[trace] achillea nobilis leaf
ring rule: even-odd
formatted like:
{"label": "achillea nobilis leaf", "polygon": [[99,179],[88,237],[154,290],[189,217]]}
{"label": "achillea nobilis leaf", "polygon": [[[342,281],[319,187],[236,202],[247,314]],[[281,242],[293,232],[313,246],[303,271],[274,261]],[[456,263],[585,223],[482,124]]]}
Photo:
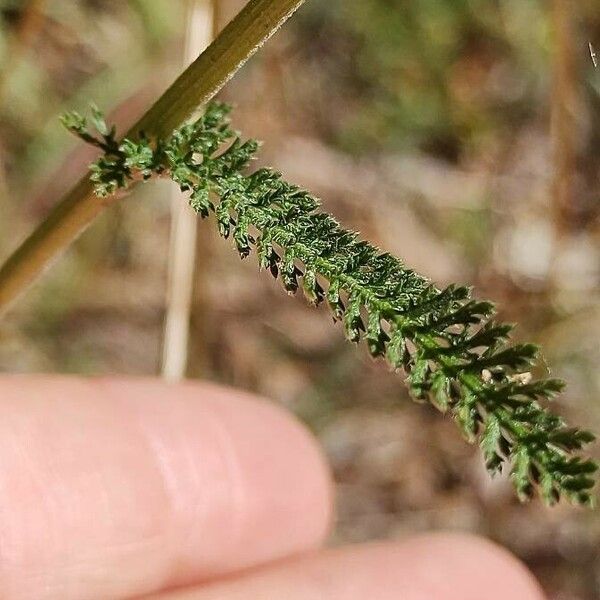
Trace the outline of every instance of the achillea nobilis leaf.
{"label": "achillea nobilis leaf", "polygon": [[190,192],[190,205],[202,217],[215,216],[221,236],[232,239],[242,259],[255,250],[260,267],[271,272],[291,295],[301,288],[309,302],[319,304],[325,300],[350,341],[365,340],[371,356],[384,358],[393,369],[404,371],[412,395],[419,400],[427,399],[442,412],[452,415],[468,442],[479,442],[488,468],[492,474],[507,466],[520,499],[529,499],[537,489],[549,505],[563,498],[575,504],[592,504],[597,464],[575,453],[595,438],[589,432],[571,428],[541,405],[562,391],[563,383],[557,379],[533,380],[530,374],[539,350],[532,344],[509,345],[511,326],[495,322],[493,304],[473,299],[469,288],[453,285],[441,290],[393,256],[358,238],[358,234],[344,229],[332,216],[319,212],[319,202],[311,193],[285,181],[278,172],[267,168],[251,171],[248,167],[260,144],[253,140],[243,141],[228,123],[229,106],[212,102],[200,118],[176,130],[168,140],[137,139],[118,142],[98,110],[94,109],[92,121],[99,135],[90,134],[85,118],[73,112],[63,118],[64,125],[81,138],[101,148],[104,153],[90,168],[97,195],[109,195],[136,179],[148,179],[154,175],[171,177],[184,192]]}

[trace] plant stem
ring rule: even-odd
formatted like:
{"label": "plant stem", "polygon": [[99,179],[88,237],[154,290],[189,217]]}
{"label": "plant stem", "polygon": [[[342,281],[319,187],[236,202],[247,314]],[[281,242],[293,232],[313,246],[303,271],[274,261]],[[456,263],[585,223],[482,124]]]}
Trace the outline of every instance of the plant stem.
{"label": "plant stem", "polygon": [[[181,192],[174,184],[171,193],[171,225],[167,288],[167,300],[164,333],[161,372],[164,379],[171,381],[178,381],[184,378],[187,370],[190,329],[190,320],[196,265],[197,228],[198,220],[197,216],[190,206],[181,201]],[[184,68],[194,60],[195,56],[209,45],[215,34],[215,0],[188,0],[187,28],[184,47]]]}
{"label": "plant stem", "polygon": [[[215,40],[180,76],[128,132],[127,137],[134,138],[142,131],[151,136],[166,137],[201,105],[210,100],[260,47],[267,41],[305,0],[250,0]],[[93,188],[86,175],[58,204],[42,224],[33,232],[0,269],[0,312],[4,311],[13,300],[37,278],[53,260],[75,240],[78,236],[115,198],[99,198],[95,196]]]}
{"label": "plant stem", "polygon": [[552,66],[553,70],[552,118],[553,158],[555,175],[553,183],[552,208],[556,241],[559,245],[573,229],[576,214],[575,193],[577,170],[578,114],[583,104],[579,96],[580,85],[577,60],[579,50],[576,39],[577,7],[567,0],[554,0],[552,8],[555,41]]}

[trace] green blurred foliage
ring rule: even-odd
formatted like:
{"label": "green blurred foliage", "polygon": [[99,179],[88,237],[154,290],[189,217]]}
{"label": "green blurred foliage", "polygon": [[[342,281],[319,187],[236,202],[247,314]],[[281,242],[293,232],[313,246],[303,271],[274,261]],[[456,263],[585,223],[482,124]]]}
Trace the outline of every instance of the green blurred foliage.
{"label": "green blurred foliage", "polygon": [[72,144],[65,141],[56,117],[67,108],[84,108],[92,98],[102,106],[113,106],[142,86],[152,72],[164,65],[166,44],[179,34],[182,11],[166,0],[121,2],[114,0],[97,1],[14,0],[0,4],[0,137],[8,188],[18,193],[23,187],[22,178],[34,179],[57,167],[56,159]]}
{"label": "green blurred foliage", "polygon": [[[302,14],[304,29],[300,38],[307,46],[304,52],[326,70],[324,85],[342,89],[351,99],[344,115],[339,117],[342,126],[335,134],[341,147],[356,153],[376,150],[418,148],[455,161],[465,152],[476,152],[492,137],[506,129],[514,129],[539,115],[540,106],[547,106],[551,47],[550,4],[544,0],[420,0],[331,0],[325,3],[309,2]],[[598,16],[598,9],[588,2],[588,11]]]}

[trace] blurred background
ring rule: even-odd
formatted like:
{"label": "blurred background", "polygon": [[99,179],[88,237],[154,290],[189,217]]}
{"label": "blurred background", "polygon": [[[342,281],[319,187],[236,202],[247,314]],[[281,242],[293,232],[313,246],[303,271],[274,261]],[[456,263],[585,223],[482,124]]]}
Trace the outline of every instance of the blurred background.
{"label": "blurred background", "polygon": [[[477,296],[497,301],[503,318],[518,323],[517,337],[543,344],[546,370],[569,381],[558,409],[574,421],[600,432],[600,68],[594,69],[587,43],[600,45],[600,3],[595,0],[311,0],[226,88],[220,97],[235,104],[234,123],[246,134],[266,141],[260,159],[321,196],[328,212],[442,285],[455,281],[475,286]],[[333,543],[401,537],[411,532],[444,528],[480,533],[510,548],[530,566],[554,600],[600,600],[600,519],[599,512],[519,504],[505,479],[489,480],[477,450],[465,444],[451,421],[409,400],[402,379],[345,342],[325,309],[308,308],[301,298],[290,299],[267,274],[258,274],[254,258],[241,263],[229,243],[218,239],[210,222],[199,225],[187,376],[214,380],[263,394],[298,414],[318,436],[329,457],[338,486],[338,518]],[[96,102],[124,132],[180,72],[191,43],[186,33],[192,2],[161,0],[0,0],[0,257],[5,257],[85,171],[95,152],[65,134],[57,120],[60,112]],[[0,324],[0,371],[151,375],[160,373],[169,270],[170,184],[160,182],[138,187],[129,198],[108,210]],[[214,29],[221,27],[243,6],[243,0],[202,0],[214,13]]]}

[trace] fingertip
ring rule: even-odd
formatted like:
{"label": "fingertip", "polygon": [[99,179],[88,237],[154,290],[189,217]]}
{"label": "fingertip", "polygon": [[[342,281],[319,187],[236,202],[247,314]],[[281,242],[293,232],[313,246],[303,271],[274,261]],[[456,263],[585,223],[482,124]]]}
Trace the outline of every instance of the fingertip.
{"label": "fingertip", "polygon": [[[227,437],[234,438],[239,463],[237,468],[243,493],[241,512],[245,539],[235,539],[235,545],[225,553],[229,561],[238,553],[242,562],[249,546],[253,547],[255,556],[261,555],[265,561],[320,547],[329,534],[333,520],[333,485],[329,467],[322,450],[308,428],[288,411],[273,402],[236,390],[209,385],[205,388],[210,390],[206,400],[212,411],[227,423]],[[192,394],[196,392],[196,385],[187,384]],[[278,538],[281,550],[275,549],[274,542]]]}
{"label": "fingertip", "polygon": [[[326,464],[316,443],[305,427],[275,404],[219,386],[197,383],[168,385],[155,380],[88,380],[60,377],[3,377],[0,381],[0,490],[3,494],[0,528],[4,559],[0,567],[0,596],[5,597],[67,598],[124,597],[203,580],[291,556],[319,546],[327,534],[331,521],[331,485]],[[24,576],[35,571],[36,578]]]}
{"label": "fingertip", "polygon": [[506,549],[485,538],[471,534],[454,532],[438,532],[415,536],[401,543],[398,547],[398,561],[405,561],[406,554],[410,555],[410,564],[414,565],[415,573],[426,582],[438,577],[441,588],[444,578],[452,582],[455,592],[447,597],[453,600],[481,598],[484,591],[486,600],[503,600],[507,598],[514,600],[546,600],[541,587],[524,564]]}
{"label": "fingertip", "polygon": [[380,543],[329,550],[253,571],[241,577],[212,585],[155,596],[156,600],[244,600],[248,598],[285,598],[291,600],[390,600],[544,600],[544,596],[534,579],[520,562],[506,551],[487,541],[471,536],[459,534],[429,534],[406,539],[399,543]]}
{"label": "fingertip", "polygon": [[[333,488],[328,465],[318,444],[305,425],[277,404],[248,393],[209,383],[187,382],[175,385],[158,383],[154,380],[98,380],[103,396],[121,399],[135,415],[161,464],[174,501],[183,507],[184,520],[180,533],[189,543],[179,548],[178,573],[171,573],[170,585],[207,579],[319,547],[328,536],[333,518]],[[209,511],[197,511],[198,500],[207,502],[207,487],[210,487]]]}

